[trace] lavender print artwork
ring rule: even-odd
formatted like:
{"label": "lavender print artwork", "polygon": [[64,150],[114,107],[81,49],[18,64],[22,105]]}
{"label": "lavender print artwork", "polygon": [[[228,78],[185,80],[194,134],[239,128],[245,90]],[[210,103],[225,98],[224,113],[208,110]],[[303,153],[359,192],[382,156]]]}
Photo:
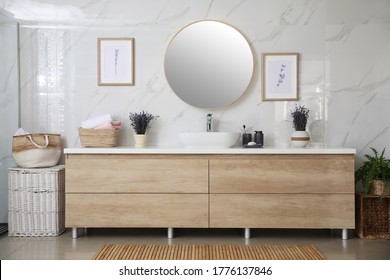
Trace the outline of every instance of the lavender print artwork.
{"label": "lavender print artwork", "polygon": [[285,78],[286,74],[284,70],[285,70],[286,66],[285,64],[281,64],[280,68],[279,77],[277,83],[277,87],[279,87],[283,82]]}
{"label": "lavender print artwork", "polygon": [[118,63],[119,49],[115,49],[115,75],[119,74],[118,73]]}
{"label": "lavender print artwork", "polygon": [[134,77],[133,73],[134,69],[134,60],[133,53],[134,55],[133,46],[134,42],[133,39],[121,38],[114,39],[99,38],[100,48],[100,52],[99,56],[100,66],[99,78],[98,85],[133,85],[134,81]]}
{"label": "lavender print artwork", "polygon": [[264,53],[262,56],[262,100],[266,101],[268,100],[272,101],[281,100],[298,100],[298,63],[299,53]]}
{"label": "lavender print artwork", "polygon": [[291,92],[291,65],[290,61],[284,60],[273,60],[275,61],[270,61],[269,66],[269,77],[268,81],[269,81],[268,87],[270,92],[282,94],[287,94]]}
{"label": "lavender print artwork", "polygon": [[128,75],[128,69],[125,63],[127,60],[124,59],[126,54],[125,50],[119,46],[113,46],[109,45],[105,47],[104,60],[104,73],[107,78],[113,81],[117,81],[126,79],[126,75]]}

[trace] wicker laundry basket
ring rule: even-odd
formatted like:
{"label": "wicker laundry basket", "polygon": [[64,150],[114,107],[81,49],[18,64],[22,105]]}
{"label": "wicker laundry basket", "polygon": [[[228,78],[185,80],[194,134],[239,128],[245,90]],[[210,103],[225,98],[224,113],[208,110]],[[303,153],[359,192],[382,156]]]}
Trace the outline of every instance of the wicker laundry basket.
{"label": "wicker laundry basket", "polygon": [[384,197],[368,195],[360,194],[356,194],[356,234],[362,239],[390,239],[390,196],[382,196]]}
{"label": "wicker laundry basket", "polygon": [[79,130],[80,142],[83,147],[113,147],[117,145],[118,136],[119,134],[119,130],[117,129],[89,129],[79,128]]}
{"label": "wicker laundry basket", "polygon": [[9,223],[8,236],[59,236],[65,229],[65,168],[63,164],[48,168],[8,168],[9,195],[9,203],[8,220]]}

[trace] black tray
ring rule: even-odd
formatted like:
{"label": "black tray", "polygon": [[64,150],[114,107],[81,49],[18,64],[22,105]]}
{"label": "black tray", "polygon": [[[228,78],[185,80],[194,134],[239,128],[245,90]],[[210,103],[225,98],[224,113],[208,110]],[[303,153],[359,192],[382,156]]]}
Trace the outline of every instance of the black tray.
{"label": "black tray", "polygon": [[260,148],[264,147],[260,144],[255,144],[257,145],[243,145],[244,148]]}

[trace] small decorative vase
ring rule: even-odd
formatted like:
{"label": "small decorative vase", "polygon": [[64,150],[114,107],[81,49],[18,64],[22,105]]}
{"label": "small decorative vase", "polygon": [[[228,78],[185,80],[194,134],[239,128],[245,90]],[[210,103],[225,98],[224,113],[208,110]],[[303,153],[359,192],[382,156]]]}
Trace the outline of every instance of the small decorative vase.
{"label": "small decorative vase", "polygon": [[310,136],[308,132],[306,131],[296,131],[292,134],[291,139],[291,141],[295,147],[304,147],[308,144],[310,140]]}
{"label": "small decorative vase", "polygon": [[147,139],[146,134],[136,134],[134,135],[135,143],[135,148],[144,148],[146,145],[146,141]]}
{"label": "small decorative vase", "polygon": [[382,195],[386,196],[389,195],[389,188],[385,188],[385,184],[383,180],[373,180],[370,192],[370,195],[378,196],[382,196]]}

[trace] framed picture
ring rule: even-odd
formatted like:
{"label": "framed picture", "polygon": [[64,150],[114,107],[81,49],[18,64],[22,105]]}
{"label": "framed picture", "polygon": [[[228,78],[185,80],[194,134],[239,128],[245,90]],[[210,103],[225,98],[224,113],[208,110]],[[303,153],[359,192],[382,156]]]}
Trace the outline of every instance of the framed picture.
{"label": "framed picture", "polygon": [[98,85],[103,86],[127,86],[134,85],[134,38],[98,38]]}
{"label": "framed picture", "polygon": [[298,100],[298,67],[299,53],[262,53],[262,101],[281,101]]}

